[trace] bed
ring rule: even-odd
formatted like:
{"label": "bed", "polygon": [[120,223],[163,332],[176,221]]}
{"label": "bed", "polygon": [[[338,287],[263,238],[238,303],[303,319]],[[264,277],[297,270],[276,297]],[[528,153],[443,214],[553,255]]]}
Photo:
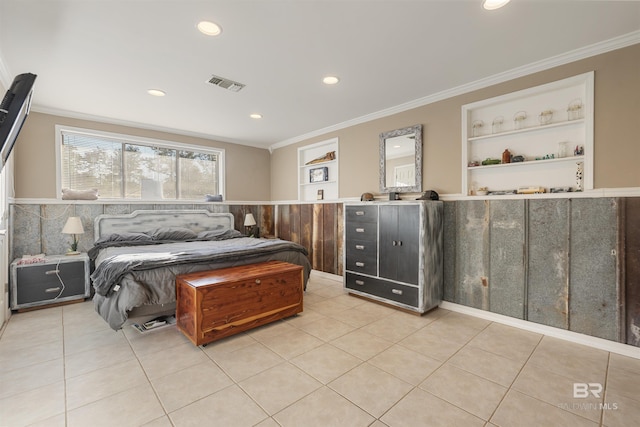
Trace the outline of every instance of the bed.
{"label": "bed", "polygon": [[214,213],[203,210],[175,210],[153,211],[138,210],[130,214],[116,215],[100,215],[95,220],[95,242],[89,253],[92,264],[91,280],[95,293],[93,299],[96,310],[114,330],[120,329],[130,317],[151,317],[175,313],[175,279],[176,275],[276,260],[301,265],[304,269],[304,282],[305,290],[311,269],[305,248],[296,243],[278,239],[259,239],[245,236],[234,229],[234,219],[231,213]]}

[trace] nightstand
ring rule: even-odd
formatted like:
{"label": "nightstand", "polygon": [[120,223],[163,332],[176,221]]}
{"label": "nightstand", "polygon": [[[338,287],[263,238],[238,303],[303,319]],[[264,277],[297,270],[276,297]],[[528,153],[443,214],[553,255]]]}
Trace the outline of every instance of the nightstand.
{"label": "nightstand", "polygon": [[14,260],[11,265],[11,309],[22,309],[83,299],[90,296],[89,257],[85,252],[78,255],[54,255],[45,257],[43,262],[20,264],[20,259]]}

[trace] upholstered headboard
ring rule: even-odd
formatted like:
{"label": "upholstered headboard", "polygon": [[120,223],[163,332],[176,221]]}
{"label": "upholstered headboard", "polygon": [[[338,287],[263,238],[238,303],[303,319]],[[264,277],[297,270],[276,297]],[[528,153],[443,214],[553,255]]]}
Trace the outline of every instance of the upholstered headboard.
{"label": "upholstered headboard", "polygon": [[190,229],[197,233],[206,230],[234,229],[234,216],[230,213],[214,213],[204,210],[137,210],[132,213],[119,215],[103,214],[95,218],[94,227],[95,239],[116,233],[133,232],[144,232],[163,227],[182,227]]}

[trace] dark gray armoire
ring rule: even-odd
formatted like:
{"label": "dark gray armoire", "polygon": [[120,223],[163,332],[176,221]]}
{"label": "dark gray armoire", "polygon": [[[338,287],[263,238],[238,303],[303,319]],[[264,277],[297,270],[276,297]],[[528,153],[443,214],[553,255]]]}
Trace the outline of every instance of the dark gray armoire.
{"label": "dark gray armoire", "polygon": [[411,311],[423,313],[437,306],[442,299],[443,279],[443,201],[393,201],[391,202],[354,202],[345,204],[345,267],[344,286],[349,293],[369,298]]}

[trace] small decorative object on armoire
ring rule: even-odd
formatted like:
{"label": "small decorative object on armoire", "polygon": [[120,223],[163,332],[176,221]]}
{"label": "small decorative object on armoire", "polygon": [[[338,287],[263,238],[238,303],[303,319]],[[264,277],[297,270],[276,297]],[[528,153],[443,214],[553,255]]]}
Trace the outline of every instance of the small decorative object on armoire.
{"label": "small decorative object on armoire", "polygon": [[389,195],[389,200],[392,201],[396,200],[400,200],[400,193],[396,192],[390,192]]}
{"label": "small decorative object on armoire", "polygon": [[83,227],[80,217],[74,216],[68,218],[62,230],[62,234],[70,234],[73,236],[73,240],[71,244],[70,249],[66,254],[69,255],[77,255],[81,253],[78,250],[78,240],[77,235],[85,233]]}
{"label": "small decorative object on armoire", "polygon": [[361,195],[361,201],[373,201],[374,199],[374,197],[372,193],[370,193],[366,192]]}
{"label": "small decorative object on armoire", "polygon": [[424,192],[423,193],[419,198],[415,199],[418,200],[432,200],[436,201],[439,200],[439,196],[437,192],[433,190],[429,190]]}

